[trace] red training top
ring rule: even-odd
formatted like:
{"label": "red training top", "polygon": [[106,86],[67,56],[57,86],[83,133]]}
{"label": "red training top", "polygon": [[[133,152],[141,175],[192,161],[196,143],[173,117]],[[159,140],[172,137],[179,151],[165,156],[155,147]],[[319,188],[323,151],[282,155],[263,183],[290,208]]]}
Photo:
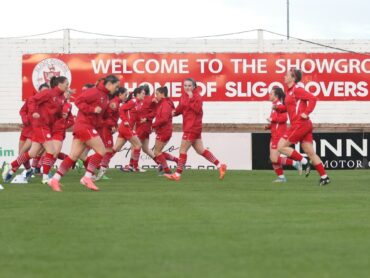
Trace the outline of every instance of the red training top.
{"label": "red training top", "polygon": [[[76,99],[75,103],[79,110],[77,115],[75,124],[74,128],[93,129],[97,129],[101,127],[103,123],[102,119],[106,116],[105,114],[108,107],[109,101],[108,96],[109,92],[104,85],[103,81],[100,81],[98,85],[95,87],[87,89]],[[96,106],[102,109],[100,113],[95,113]]]}
{"label": "red training top", "polygon": [[178,105],[175,110],[175,115],[183,114],[183,133],[193,133],[198,134],[202,132],[202,119],[203,115],[202,104],[203,102],[199,93],[199,89],[197,87],[193,92],[193,96],[194,97],[190,98],[187,93],[183,92]]}
{"label": "red training top", "polygon": [[172,132],[173,128],[172,121],[172,112],[173,112],[175,108],[173,103],[171,99],[167,98],[163,98],[158,104],[157,112],[155,118],[155,120],[153,124],[153,128],[157,134],[164,134]]}

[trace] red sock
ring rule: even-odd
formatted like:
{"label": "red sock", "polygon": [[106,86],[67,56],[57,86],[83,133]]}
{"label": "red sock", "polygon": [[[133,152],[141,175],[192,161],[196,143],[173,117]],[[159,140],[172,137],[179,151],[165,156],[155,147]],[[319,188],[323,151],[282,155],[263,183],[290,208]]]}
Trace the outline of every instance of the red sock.
{"label": "red sock", "polygon": [[136,148],[138,149],[134,149],[133,152],[132,160],[133,162],[133,166],[134,168],[138,168],[138,163],[140,156],[141,148]]}
{"label": "red sock", "polygon": [[292,155],[291,153],[290,158],[297,161],[301,161],[303,158],[303,156],[299,153],[297,151],[293,150]]}
{"label": "red sock", "polygon": [[169,161],[174,161],[177,165],[179,160],[177,157],[176,157],[168,153],[164,152],[162,154],[164,155],[165,159]]}
{"label": "red sock", "polygon": [[111,159],[114,155],[116,153],[112,152],[107,152],[103,158],[101,162],[101,166],[105,168],[108,168],[109,167],[109,163]]}
{"label": "red sock", "polygon": [[25,153],[24,153],[18,156],[16,160],[11,163],[12,171],[15,172],[17,171],[20,166],[21,165],[25,163],[26,161],[30,160],[30,157],[28,152],[27,152]]}
{"label": "red sock", "polygon": [[161,154],[160,154],[155,157],[155,161],[160,164],[161,164],[165,172],[168,173],[170,172],[170,170],[168,166],[167,162],[162,152]]}
{"label": "red sock", "polygon": [[57,171],[57,172],[60,176],[64,176],[73,165],[75,161],[73,161],[68,155],[62,162]]}
{"label": "red sock", "polygon": [[26,170],[29,170],[31,167],[30,160],[28,160],[24,163],[23,164]]}
{"label": "red sock", "polygon": [[35,156],[37,157],[33,158],[32,162],[32,166],[33,168],[37,168],[38,166],[39,161],[41,158],[41,156]]}
{"label": "red sock", "polygon": [[91,154],[90,156],[86,157],[85,161],[83,162],[85,169],[87,169],[90,159],[92,156]]}
{"label": "red sock", "polygon": [[216,166],[218,166],[219,162],[215,156],[208,150],[204,150],[204,152],[202,154],[203,158],[204,156],[205,158]]}
{"label": "red sock", "polygon": [[37,168],[41,168],[42,167],[44,155],[42,155],[39,160],[38,163]]}
{"label": "red sock", "polygon": [[87,171],[93,174],[96,169],[100,164],[103,157],[103,156],[98,153],[93,154],[95,155],[90,156],[89,162],[86,171]]}
{"label": "red sock", "polygon": [[325,176],[326,174],[326,173],[323,163],[321,163],[319,164],[314,166],[318,173],[319,173],[320,177]]}
{"label": "red sock", "polygon": [[183,169],[186,164],[187,158],[187,154],[184,154],[180,153],[179,160],[177,167],[176,172],[180,174],[183,172]]}
{"label": "red sock", "polygon": [[43,170],[43,174],[49,174],[51,168],[55,162],[56,160],[52,154],[48,153],[46,153],[44,157],[42,166]]}
{"label": "red sock", "polygon": [[272,165],[275,172],[277,176],[285,175],[284,174],[284,172],[281,166],[281,164],[279,164],[273,163]]}
{"label": "red sock", "polygon": [[275,164],[281,165],[292,166],[294,162],[295,161],[291,159],[283,156],[279,156],[278,159],[277,163]]}
{"label": "red sock", "polygon": [[63,160],[68,156],[64,153],[61,152],[59,153],[57,158],[60,160]]}

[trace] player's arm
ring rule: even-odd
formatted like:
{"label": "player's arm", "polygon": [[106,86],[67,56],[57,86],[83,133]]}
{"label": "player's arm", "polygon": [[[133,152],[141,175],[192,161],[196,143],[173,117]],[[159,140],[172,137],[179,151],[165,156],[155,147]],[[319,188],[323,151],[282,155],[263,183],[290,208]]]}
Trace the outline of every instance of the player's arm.
{"label": "player's arm", "polygon": [[93,114],[98,112],[96,111],[100,110],[96,108],[100,106],[98,106],[92,105],[94,101],[98,96],[98,92],[92,89],[88,89],[76,99],[75,104],[79,110],[85,114]]}
{"label": "player's arm", "polygon": [[19,112],[20,115],[22,120],[23,125],[29,125],[28,112],[28,106],[27,99],[21,108]]}
{"label": "player's arm", "polygon": [[29,113],[32,115],[36,113],[39,113],[39,105],[47,101],[51,96],[51,94],[49,90],[45,90],[43,91],[38,93],[29,99],[29,106],[28,104]]}
{"label": "player's arm", "polygon": [[297,87],[294,92],[296,99],[301,100],[307,101],[308,103],[306,109],[302,114],[304,114],[308,117],[313,111],[316,105],[317,99],[314,95],[304,90],[305,89],[301,87]]}
{"label": "player's arm", "polygon": [[196,114],[200,114],[202,111],[202,100],[200,96],[196,94],[197,95],[193,95],[193,96],[189,101],[189,108],[195,112]]}

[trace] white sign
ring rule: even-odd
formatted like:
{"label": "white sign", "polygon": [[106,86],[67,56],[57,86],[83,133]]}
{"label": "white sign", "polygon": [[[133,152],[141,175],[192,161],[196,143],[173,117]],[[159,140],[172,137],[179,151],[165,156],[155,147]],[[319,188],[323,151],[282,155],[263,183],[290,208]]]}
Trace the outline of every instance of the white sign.
{"label": "white sign", "polygon": [[[203,133],[202,137],[205,148],[210,150],[219,161],[227,164],[228,169],[237,170],[252,170],[251,162],[252,158],[251,145],[251,133]],[[15,159],[18,153],[19,132],[0,132],[0,165],[5,161],[9,163]],[[188,159],[186,165],[192,169],[214,169],[214,165],[205,159],[203,156],[199,155],[191,148],[188,153]],[[130,157],[130,144],[128,141],[121,151],[114,156],[111,161],[110,166],[112,168],[128,164]],[[179,156],[179,149],[182,137],[182,133],[176,131],[173,135],[170,141],[163,150],[177,157]],[[154,168],[157,164],[142,151],[140,158],[139,165],[143,168]],[[69,154],[72,141],[72,135],[69,131],[62,147],[62,152]],[[150,146],[154,146],[155,136],[153,133],[150,138]],[[171,162],[168,163],[173,167],[176,166]],[[57,161],[58,166],[61,161]]]}

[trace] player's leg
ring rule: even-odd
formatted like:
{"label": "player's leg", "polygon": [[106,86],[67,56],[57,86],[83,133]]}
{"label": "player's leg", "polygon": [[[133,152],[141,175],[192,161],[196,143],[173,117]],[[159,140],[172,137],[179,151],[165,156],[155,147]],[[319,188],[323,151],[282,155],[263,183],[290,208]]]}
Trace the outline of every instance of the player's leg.
{"label": "player's leg", "polygon": [[220,163],[218,159],[214,156],[212,152],[211,152],[207,149],[204,148],[203,142],[201,138],[195,139],[192,145],[195,150],[198,154],[202,156],[217,167],[218,168],[220,173],[219,178],[222,179],[223,179],[226,173],[227,166],[225,165],[227,164]]}
{"label": "player's leg", "polygon": [[[290,139],[281,138],[278,143],[277,148],[280,154],[283,154],[287,157],[282,156],[278,156],[277,160],[276,161],[277,164],[286,165],[292,163],[293,166],[297,169],[298,169],[300,176],[302,173],[302,168],[303,166],[307,167],[308,165],[308,160],[304,157],[301,154],[291,147],[291,145],[298,143],[297,142]],[[286,157],[290,159],[294,161],[298,161],[300,163],[298,164],[294,164],[294,162],[288,161],[287,163]]]}
{"label": "player's leg", "polygon": [[4,182],[10,182],[13,176],[22,164],[23,164],[27,161],[28,161],[33,157],[35,157],[38,152],[41,148],[41,144],[37,142],[33,142],[29,151],[21,154],[17,157],[17,159],[12,162],[11,161],[10,167],[4,167],[3,171],[2,176]]}
{"label": "player's leg", "polygon": [[170,174],[171,172],[171,171],[168,166],[167,161],[165,157],[162,152],[167,143],[160,140],[156,139],[154,149],[154,159],[157,164],[161,166],[165,174]]}
{"label": "player's leg", "polygon": [[48,183],[54,191],[61,191],[59,182],[62,177],[71,169],[75,162],[80,156],[85,149],[86,145],[80,139],[74,138],[72,142],[71,150],[69,154],[62,162],[58,168],[57,171],[54,175],[49,181]]}
{"label": "player's leg", "polygon": [[85,144],[89,147],[94,150],[95,154],[94,154],[89,157],[89,161],[86,170],[85,174],[80,181],[80,183],[89,189],[96,191],[100,189],[94,184],[93,179],[92,179],[96,169],[98,168],[101,163],[102,159],[106,153],[106,149],[104,144],[100,136],[95,136],[85,142]]}
{"label": "player's leg", "polygon": [[193,142],[189,140],[182,139],[180,147],[179,156],[179,161],[176,170],[176,172],[172,174],[166,174],[164,175],[167,179],[179,181],[181,179],[181,175],[186,164],[187,158],[187,152],[190,148],[192,146]]}
{"label": "player's leg", "polygon": [[277,163],[278,158],[280,154],[276,148],[275,149],[271,143],[270,145],[270,159],[272,163],[272,167],[277,176],[277,179],[273,181],[276,182],[285,182],[287,181],[285,175],[284,176],[284,171],[282,165],[282,164]]}
{"label": "player's leg", "polygon": [[133,135],[129,140],[132,146],[132,160],[134,171],[140,171],[139,168],[138,164],[140,156],[140,152],[142,147],[142,145],[139,138],[135,135]]}
{"label": "player's leg", "polygon": [[325,170],[325,168],[322,161],[319,156],[315,153],[312,142],[306,142],[306,141],[301,143],[301,146],[303,150],[308,156],[312,164],[320,175],[320,179],[319,184],[322,185],[326,185],[330,183],[330,180]]}

